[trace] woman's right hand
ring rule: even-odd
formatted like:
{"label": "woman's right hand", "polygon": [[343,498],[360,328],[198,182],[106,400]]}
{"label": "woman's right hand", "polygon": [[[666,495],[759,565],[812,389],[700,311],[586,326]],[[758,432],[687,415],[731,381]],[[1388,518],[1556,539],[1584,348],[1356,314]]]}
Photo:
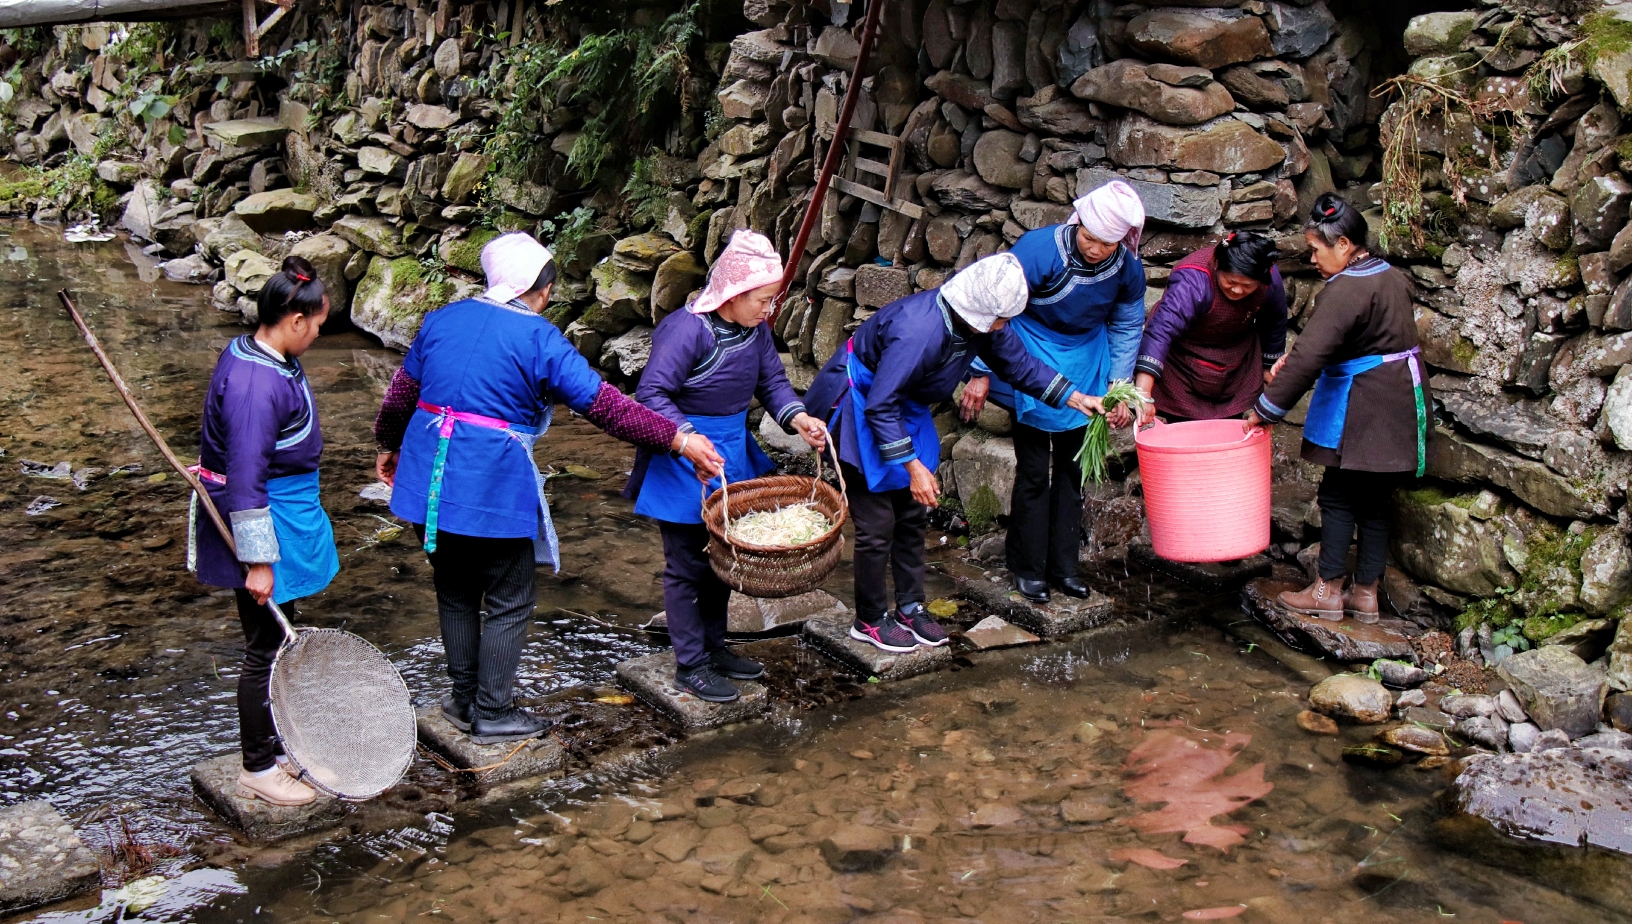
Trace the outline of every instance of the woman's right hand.
{"label": "woman's right hand", "polygon": [[691,462],[699,480],[705,483],[723,473],[724,461],[708,438],[699,433],[677,433],[671,444],[671,449],[680,453],[682,457]]}
{"label": "woman's right hand", "polygon": [[961,419],[966,422],[972,422],[976,420],[982,411],[990,390],[990,378],[985,376],[978,376],[970,379],[965,384],[959,402]]}
{"label": "woman's right hand", "polygon": [[938,479],[921,461],[914,459],[906,463],[910,479],[910,491],[914,500],[929,508],[938,508],[939,488]]}
{"label": "woman's right hand", "polygon": [[398,463],[400,452],[379,452],[376,458],[376,473],[379,480],[390,486],[394,487],[394,478]]}
{"label": "woman's right hand", "polygon": [[249,568],[245,583],[246,590],[250,593],[258,604],[265,605],[272,595],[275,581],[273,570],[270,564],[253,564]]}

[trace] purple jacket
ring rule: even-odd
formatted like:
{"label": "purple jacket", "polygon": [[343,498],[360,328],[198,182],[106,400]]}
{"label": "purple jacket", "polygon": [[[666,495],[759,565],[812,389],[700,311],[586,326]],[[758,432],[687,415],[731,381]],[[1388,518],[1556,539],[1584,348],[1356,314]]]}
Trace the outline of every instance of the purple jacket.
{"label": "purple jacket", "polygon": [[[1212,307],[1215,295],[1211,277],[1199,272],[1174,272],[1161,300],[1147,321],[1135,369],[1161,378],[1171,346],[1183,337],[1193,324]],[[1283,281],[1277,267],[1272,267],[1270,281],[1263,308],[1255,319],[1265,368],[1272,366],[1285,352],[1288,309]]]}

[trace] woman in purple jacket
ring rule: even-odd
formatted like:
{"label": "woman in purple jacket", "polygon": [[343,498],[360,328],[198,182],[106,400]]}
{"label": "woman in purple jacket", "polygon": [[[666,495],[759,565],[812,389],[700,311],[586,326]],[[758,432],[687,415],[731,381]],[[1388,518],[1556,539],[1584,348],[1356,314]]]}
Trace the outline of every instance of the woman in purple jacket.
{"label": "woman in purple jacket", "polygon": [[[635,395],[636,400],[677,424],[683,439],[699,434],[708,437],[725,461],[725,476],[735,482],[767,474],[775,467],[746,428],[747,413],[754,398],[787,431],[800,433],[812,448],[825,447],[825,428],[809,414],[788,380],[767,323],[784,268],[770,240],[752,231],[737,231],[713,265],[706,288],[683,310],[667,316],[654,332],[652,352]],[[640,449],[625,495],[636,498],[635,511],[659,521],[666,562],[663,574],[664,604],[676,658],[676,688],[710,702],[734,702],[740,693],[730,679],[747,680],[763,676],[763,665],[731,652],[725,645],[730,589],[712,570],[707,552],[709,534],[701,519],[702,494],[718,485],[717,478],[700,490],[694,467],[684,459]]]}
{"label": "woman in purple jacket", "polygon": [[1276,362],[1284,356],[1288,313],[1284,285],[1275,264],[1276,246],[1269,238],[1248,232],[1229,232],[1217,246],[1199,249],[1175,265],[1166,291],[1146,325],[1136,364],[1135,385],[1155,403],[1146,407],[1145,418],[1158,413],[1169,422],[1236,417],[1248,410],[1260,394]]}
{"label": "woman in purple jacket", "polygon": [[208,520],[191,510],[189,564],[202,584],[233,589],[246,643],[237,687],[243,769],[238,782],[239,796],[285,806],[309,803],[316,798],[315,790],[284,772],[277,760],[281,753],[269,704],[269,670],[285,635],[266,604],[269,599],[281,604],[322,591],[338,572],[339,562],[331,527],[321,505],[318,472],[323,443],[312,393],[298,358],[313,344],[329,310],[329,298],[312,265],[299,257],[289,257],[258,295],[258,330],[235,338],[221,354],[206,394],[197,475],[232,528],[236,556]]}

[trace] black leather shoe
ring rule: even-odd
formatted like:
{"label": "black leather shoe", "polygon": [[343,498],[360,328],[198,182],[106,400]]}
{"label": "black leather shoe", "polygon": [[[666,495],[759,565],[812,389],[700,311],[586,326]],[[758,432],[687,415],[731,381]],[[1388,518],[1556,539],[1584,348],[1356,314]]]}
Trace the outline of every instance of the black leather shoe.
{"label": "black leather shoe", "polygon": [[709,653],[710,664],[720,673],[729,678],[740,680],[751,680],[761,678],[765,672],[762,663],[737,655],[728,648],[721,648]]}
{"label": "black leather shoe", "polygon": [[462,704],[458,702],[452,694],[447,694],[442,697],[441,704],[441,709],[444,716],[454,727],[461,731],[467,732],[471,730],[472,707],[469,703]]}
{"label": "black leather shoe", "polygon": [[1080,578],[1070,577],[1057,582],[1056,587],[1064,593],[1074,598],[1087,598],[1090,594],[1090,588]]}
{"label": "black leather shoe", "polygon": [[1050,594],[1047,583],[1043,581],[1018,578],[1015,579],[1016,589],[1024,598],[1033,602],[1047,604],[1050,600]]}
{"label": "black leather shoe", "polygon": [[673,685],[682,692],[690,693],[708,702],[720,703],[733,702],[739,698],[741,692],[721,674],[712,663],[705,663],[693,668],[678,667]]}
{"label": "black leather shoe", "polygon": [[470,737],[473,742],[484,745],[518,741],[540,736],[548,731],[555,723],[516,706],[512,706],[489,718],[478,711],[472,721]]}

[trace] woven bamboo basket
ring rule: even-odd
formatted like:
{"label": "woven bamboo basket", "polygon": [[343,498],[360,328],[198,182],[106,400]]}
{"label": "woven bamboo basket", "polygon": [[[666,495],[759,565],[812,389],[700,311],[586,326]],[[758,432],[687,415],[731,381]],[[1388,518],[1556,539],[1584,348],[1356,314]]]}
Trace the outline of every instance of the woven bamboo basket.
{"label": "woven bamboo basket", "polygon": [[[753,597],[774,598],[793,596],[816,589],[837,567],[843,547],[842,529],[848,514],[842,471],[838,490],[820,480],[821,456],[817,453],[817,477],[776,475],[753,479],[733,485],[725,484],[704,500],[701,516],[711,535],[708,549],[712,570],[733,590]],[[824,536],[796,546],[761,546],[729,535],[726,522],[753,513],[809,502],[833,524]]]}

